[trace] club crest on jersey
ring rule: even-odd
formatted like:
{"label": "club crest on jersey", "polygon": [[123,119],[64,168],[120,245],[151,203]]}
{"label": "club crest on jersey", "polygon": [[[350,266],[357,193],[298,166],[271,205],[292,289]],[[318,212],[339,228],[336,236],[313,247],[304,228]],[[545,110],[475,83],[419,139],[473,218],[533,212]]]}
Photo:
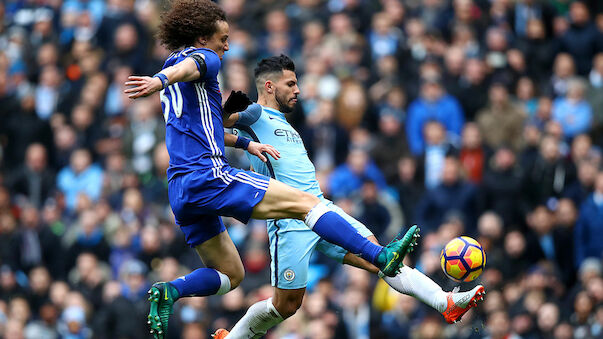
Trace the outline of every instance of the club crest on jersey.
{"label": "club crest on jersey", "polygon": [[292,281],[295,277],[295,272],[291,269],[286,269],[284,273],[284,279],[288,281]]}

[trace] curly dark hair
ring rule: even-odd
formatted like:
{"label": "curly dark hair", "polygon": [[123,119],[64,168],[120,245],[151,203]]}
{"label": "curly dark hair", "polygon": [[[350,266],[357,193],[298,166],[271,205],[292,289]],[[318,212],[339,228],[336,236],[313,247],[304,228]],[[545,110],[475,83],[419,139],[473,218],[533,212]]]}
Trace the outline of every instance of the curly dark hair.
{"label": "curly dark hair", "polygon": [[216,21],[226,21],[226,14],[218,5],[211,1],[207,0],[174,0],[172,4],[171,8],[162,14],[159,29],[157,36],[162,45],[172,51],[178,50],[183,47],[193,45],[199,37],[207,38],[213,35],[217,29]]}

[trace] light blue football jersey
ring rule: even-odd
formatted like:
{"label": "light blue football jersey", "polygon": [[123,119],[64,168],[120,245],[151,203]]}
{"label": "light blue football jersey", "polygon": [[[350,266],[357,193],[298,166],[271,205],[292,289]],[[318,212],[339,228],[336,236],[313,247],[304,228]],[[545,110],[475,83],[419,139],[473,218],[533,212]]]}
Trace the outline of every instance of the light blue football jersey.
{"label": "light blue football jersey", "polygon": [[[316,178],[315,168],[308,155],[299,133],[286,121],[285,114],[277,110],[254,103],[244,111],[239,113],[239,119],[235,125],[236,132],[257,142],[271,145],[279,151],[281,156],[278,160],[268,156],[268,162],[264,163],[258,158],[246,153],[253,168],[257,172],[273,178],[290,186],[312,194],[323,200],[323,193]],[[300,229],[307,227],[302,223]]]}

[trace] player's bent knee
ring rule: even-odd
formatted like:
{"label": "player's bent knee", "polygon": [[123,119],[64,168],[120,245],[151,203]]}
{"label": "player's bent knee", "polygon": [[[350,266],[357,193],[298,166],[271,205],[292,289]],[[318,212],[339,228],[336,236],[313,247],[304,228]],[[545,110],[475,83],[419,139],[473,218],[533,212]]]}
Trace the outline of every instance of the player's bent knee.
{"label": "player's bent knee", "polygon": [[293,300],[289,299],[279,305],[280,307],[281,308],[277,307],[277,309],[282,317],[284,319],[288,318],[295,314],[300,307],[301,307],[302,302],[301,298],[300,300]]}
{"label": "player's bent knee", "polygon": [[242,266],[234,269],[228,274],[229,280],[230,278],[231,290],[232,290],[239,286],[241,282],[242,282],[244,278],[245,272]]}
{"label": "player's bent knee", "polygon": [[277,290],[273,299],[273,303],[275,307],[283,319],[285,319],[295,314],[297,310],[301,307],[304,295],[304,291],[290,290]]}
{"label": "player's bent knee", "polygon": [[301,193],[298,198],[299,203],[301,208],[302,208],[304,216],[315,206],[319,203],[320,203],[320,199],[314,195],[311,194],[306,192],[299,192]]}

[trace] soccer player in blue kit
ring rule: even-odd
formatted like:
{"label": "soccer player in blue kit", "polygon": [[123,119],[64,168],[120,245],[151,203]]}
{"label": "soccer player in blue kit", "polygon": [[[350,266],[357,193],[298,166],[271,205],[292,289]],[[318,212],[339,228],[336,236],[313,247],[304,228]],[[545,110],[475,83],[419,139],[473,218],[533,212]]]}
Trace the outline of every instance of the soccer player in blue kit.
{"label": "soccer player in blue kit", "polygon": [[[356,231],[345,218],[333,211],[315,195],[296,189],[263,175],[230,167],[224,155],[224,146],[240,147],[260,156],[262,151],[275,155],[276,151],[269,146],[252,143],[249,139],[223,133],[223,116],[245,109],[250,102],[246,96],[239,92],[232,93],[222,108],[222,99],[217,79],[222,57],[228,49],[229,28],[224,11],[210,0],[177,0],[172,2],[170,9],[162,15],[158,35],[160,42],[173,52],[166,61],[161,71],[153,76],[130,76],[125,85],[130,87],[124,91],[133,99],[145,97],[159,91],[166,124],[166,141],[170,162],[167,172],[169,201],[177,223],[185,235],[187,243],[196,250],[206,267],[169,282],[155,283],[150,290],[150,310],[148,320],[152,334],[157,338],[164,338],[174,302],[181,297],[223,294],[238,286],[245,275],[241,259],[219,216],[231,216],[245,223],[252,217],[258,219],[298,219],[324,239],[360,256],[373,264],[386,275],[395,276],[407,251],[411,249],[418,229],[413,227],[384,247],[372,243]],[[267,308],[275,309],[269,300]]]}
{"label": "soccer player in blue kit", "polygon": [[[255,141],[273,145],[280,153],[280,158],[268,158],[267,162],[248,156],[255,171],[317,196],[324,204],[347,220],[357,229],[358,233],[376,243],[376,239],[367,228],[324,197],[315,175],[315,169],[298,133],[287,121],[285,115],[293,110],[300,92],[297,83],[294,62],[284,54],[261,60],[254,72],[259,99],[242,112],[232,114],[223,124],[227,127],[234,126],[242,135]],[[214,339],[260,338],[269,329],[294,314],[301,305],[305,291],[310,257],[315,249],[341,262],[359,267],[374,273],[380,272],[375,266],[345,250],[322,239],[306,227],[302,221],[293,219],[268,219],[268,228],[272,261],[271,268],[271,282],[274,287],[274,296],[270,299],[261,301],[251,306],[246,314],[229,332],[223,329],[216,331]],[[417,298],[442,313],[446,320],[451,323],[458,321],[467,311],[483,298],[484,288],[478,285],[470,291],[457,293],[446,293],[433,281],[418,270],[403,266],[395,277],[384,276],[384,280],[397,291]],[[267,307],[270,301],[274,308]]]}

